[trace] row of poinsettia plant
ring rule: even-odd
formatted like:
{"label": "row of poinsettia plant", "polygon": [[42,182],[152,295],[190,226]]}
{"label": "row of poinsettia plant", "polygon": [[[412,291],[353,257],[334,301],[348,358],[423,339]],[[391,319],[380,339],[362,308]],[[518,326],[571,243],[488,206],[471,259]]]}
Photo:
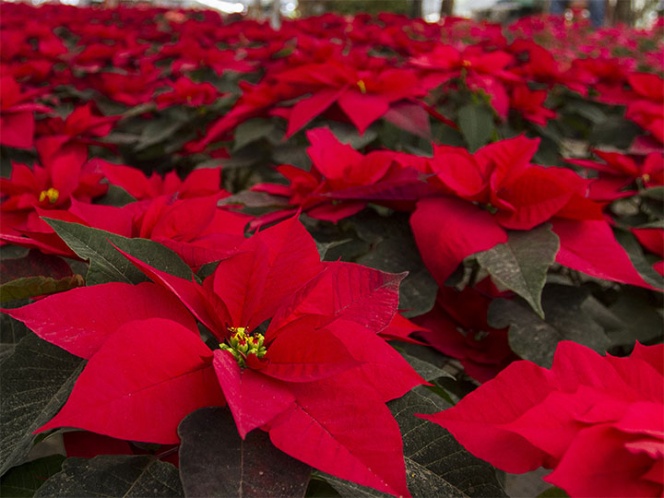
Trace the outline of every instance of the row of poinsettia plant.
{"label": "row of poinsettia plant", "polygon": [[[436,25],[395,15],[343,17],[332,15],[286,22],[276,31],[264,23],[202,11],[120,8],[111,10],[4,3],[0,22],[2,42],[0,100],[2,306],[1,489],[5,496],[103,495],[178,496],[376,496],[505,496],[502,472],[521,473],[543,467],[555,470],[544,479],[573,496],[660,496],[664,489],[664,357],[661,307],[664,246],[664,68],[661,25],[644,32],[624,27],[593,30],[587,25],[548,17],[526,18],[509,27],[448,17]],[[42,448],[55,446],[60,454],[39,458]]]}

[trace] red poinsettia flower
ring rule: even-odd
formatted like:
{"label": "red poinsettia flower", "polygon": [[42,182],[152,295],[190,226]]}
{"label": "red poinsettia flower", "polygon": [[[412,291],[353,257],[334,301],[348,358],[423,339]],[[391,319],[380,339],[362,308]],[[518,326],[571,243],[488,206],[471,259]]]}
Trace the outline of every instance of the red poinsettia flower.
{"label": "red poinsettia flower", "polygon": [[[26,323],[40,337],[89,360],[63,409],[40,430],[69,426],[128,440],[170,444],[178,442],[177,425],[186,414],[202,406],[228,404],[242,436],[256,427],[269,432],[273,444],[292,456],[333,475],[397,495],[408,495],[399,428],[384,402],[400,396],[423,381],[394,349],[376,334],[391,325],[398,300],[398,284],[402,277],[347,263],[321,263],[313,239],[296,220],[290,220],[249,238],[233,255],[224,260],[202,285],[161,272],[129,256],[132,261],[156,282],[134,286],[111,282],[60,294],[6,313]],[[191,311],[209,331],[219,348],[209,349],[185,308]],[[80,310],[94,310],[94,316]]]}
{"label": "red poinsettia flower", "polygon": [[626,111],[625,117],[633,121],[652,134],[660,143],[664,143],[664,79],[656,74],[642,73],[634,73],[628,76],[629,83],[638,96],[637,99],[629,104]]}
{"label": "red poinsettia flower", "polygon": [[203,265],[226,257],[237,249],[244,240],[245,227],[253,217],[217,208],[218,196],[195,197],[179,199],[164,195],[148,201],[132,203],[125,206],[121,209],[131,217],[131,236],[153,240],[162,244],[176,252],[186,263],[196,271]]}
{"label": "red poinsettia flower", "polygon": [[197,197],[212,196],[224,197],[231,195],[221,188],[221,168],[201,168],[193,170],[184,180],[180,179],[176,171],[171,171],[162,176],[153,172],[149,177],[142,171],[129,166],[109,163],[102,163],[101,170],[112,185],[121,187],[137,200],[152,199],[164,195],[176,197],[182,199]]}
{"label": "red poinsettia flower", "polygon": [[222,95],[211,83],[207,82],[197,83],[186,77],[182,76],[173,82],[168,82],[170,90],[156,96],[155,100],[157,104],[158,110],[177,105],[184,105],[194,107],[198,107],[211,104]]}
{"label": "red poinsettia flower", "polygon": [[514,56],[504,51],[486,52],[478,47],[471,47],[461,51],[450,45],[439,45],[430,53],[421,55],[410,60],[412,65],[421,69],[424,74],[424,78],[430,87],[437,86],[453,78],[461,78],[469,88],[474,91],[481,90],[489,96],[491,104],[502,119],[507,117],[509,102],[507,89],[510,84],[522,81],[521,77],[512,72],[509,67],[515,64]]}
{"label": "red poinsettia flower", "polygon": [[527,84],[519,84],[514,86],[510,94],[510,108],[522,115],[525,119],[541,126],[545,126],[549,120],[556,118],[556,112],[544,106],[548,93],[546,90],[531,90]]}
{"label": "red poinsettia flower", "polygon": [[277,77],[278,81],[297,90],[298,95],[312,94],[299,100],[288,113],[288,122],[287,137],[292,135],[335,103],[362,134],[375,121],[386,114],[394,103],[406,99],[425,96],[427,90],[419,80],[413,70],[389,68],[373,68],[368,64],[365,69],[355,66],[352,61],[339,58],[325,62],[307,65],[280,73]]}
{"label": "red poinsettia flower", "polygon": [[88,202],[107,193],[108,185],[101,183],[103,175],[95,171],[89,162],[85,164],[74,161],[69,161],[67,157],[56,155],[46,167],[35,164],[32,168],[21,164],[13,164],[10,178],[0,178],[0,190],[1,194],[0,211],[3,220],[2,227],[2,234],[19,235],[25,232],[44,230],[44,224],[39,218],[41,210],[68,210],[73,199]]}
{"label": "red poinsettia flower", "polygon": [[442,286],[439,290],[434,307],[430,312],[415,319],[416,323],[426,330],[416,335],[434,348],[446,355],[460,360],[467,374],[480,382],[485,382],[493,378],[510,363],[518,358],[510,348],[506,329],[494,329],[487,324],[488,308],[493,296],[480,291],[480,287],[490,287],[490,281],[475,287],[466,287],[460,291],[450,287]]}
{"label": "red poinsettia flower", "polygon": [[589,197],[593,199],[609,201],[635,194],[639,188],[646,188],[664,185],[664,157],[661,153],[655,152],[650,153],[641,161],[622,153],[593,150],[594,154],[604,161],[601,163],[590,160],[579,159],[566,161],[572,164],[597,171],[599,176],[591,181]]}
{"label": "red poinsettia flower", "polygon": [[649,287],[635,269],[624,250],[616,240],[607,221],[603,220],[602,205],[585,197],[589,183],[570,170],[562,168],[546,168],[529,163],[539,143],[522,136],[488,145],[473,154],[462,148],[447,146],[436,146],[430,166],[435,176],[431,181],[445,194],[420,200],[411,218],[411,224],[417,244],[426,265],[441,286],[467,256],[490,249],[507,241],[507,230],[529,230],[547,221],[551,222],[553,230],[560,239],[560,247],[555,260],[562,265],[599,278]]}
{"label": "red poinsettia flower", "polygon": [[251,226],[258,226],[291,216],[295,211],[303,211],[313,218],[335,222],[361,211],[369,201],[388,203],[406,202],[411,204],[430,189],[419,178],[420,174],[416,169],[405,166],[411,163],[423,163],[425,159],[391,151],[373,151],[364,156],[351,146],[340,142],[328,128],[318,128],[305,132],[311,144],[306,150],[312,162],[311,172],[289,165],[278,166],[277,170],[290,181],[290,185],[262,184],[254,186],[252,190],[288,198],[289,209],[266,215],[253,222]]}
{"label": "red poinsettia flower", "polygon": [[4,76],[0,79],[0,145],[19,148],[32,148],[34,141],[35,124],[34,111],[50,112],[50,108],[34,103],[35,96],[43,93],[42,89],[24,92],[19,84],[12,77]]}
{"label": "red poinsettia flower", "polygon": [[518,361],[509,366],[496,377],[462,399],[455,407],[436,414],[422,416],[446,428],[472,453],[506,472],[521,473],[536,469],[541,466],[555,470],[545,480],[565,490],[572,497],[590,497],[661,496],[664,491],[664,393],[664,345],[646,347],[638,344],[628,358],[602,357],[586,347],[572,342],[564,341],[558,345],[552,368],[548,370],[527,361]]}

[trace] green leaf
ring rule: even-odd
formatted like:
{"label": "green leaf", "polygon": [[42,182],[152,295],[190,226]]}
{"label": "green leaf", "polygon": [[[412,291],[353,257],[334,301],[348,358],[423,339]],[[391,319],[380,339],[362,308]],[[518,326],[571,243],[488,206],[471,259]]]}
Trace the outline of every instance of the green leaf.
{"label": "green leaf", "polygon": [[49,478],[37,492],[34,497],[70,496],[75,497],[157,497],[172,498],[184,496],[176,467],[148,456],[109,456],[103,455],[91,459],[73,458],[65,460],[62,471]]}
{"label": "green leaf", "polygon": [[601,305],[589,294],[588,289],[556,284],[550,284],[545,287],[542,297],[542,304],[547,320],[542,319],[526,304],[517,300],[497,299],[492,302],[489,308],[488,319],[489,325],[495,328],[509,327],[509,342],[513,351],[524,359],[530,360],[541,366],[550,368],[558,342],[565,340],[571,340],[587,346],[601,354],[605,353],[611,345],[606,330],[620,325],[615,322],[611,323],[606,316],[601,316],[595,308]]}
{"label": "green leaf", "polygon": [[135,151],[143,151],[154,145],[167,140],[172,136],[183,126],[184,122],[179,120],[170,119],[169,117],[162,118],[149,121],[144,127],[140,137],[138,143],[135,147]]}
{"label": "green leaf", "polygon": [[454,378],[449,372],[441,369],[438,365],[442,365],[446,358],[431,347],[425,346],[421,346],[414,344],[402,343],[404,344],[395,344],[396,348],[406,361],[427,381],[432,381],[441,377]]}
{"label": "green leaf", "polygon": [[263,118],[255,118],[246,121],[237,126],[234,131],[234,139],[235,139],[232,151],[236,151],[252,143],[264,138],[271,134],[275,129],[275,124],[273,121]]}
{"label": "green leaf", "polygon": [[40,427],[54,416],[67,398],[83,366],[83,360],[70,354],[59,348],[38,338],[33,334],[29,334],[20,341],[12,355],[3,361],[0,373],[0,434],[0,475],[12,467],[22,462],[28,453],[35,438],[33,431]]}
{"label": "green leaf", "polygon": [[126,206],[125,205],[136,201],[136,199],[124,189],[116,185],[109,185],[109,188],[106,194],[100,199],[96,201],[96,204],[113,206],[118,207]]}
{"label": "green leaf", "polygon": [[85,285],[85,281],[81,275],[73,275],[73,276],[57,279],[49,277],[39,276],[20,278],[0,285],[0,303],[5,303],[10,301],[51,294],[68,290],[77,287]]}
{"label": "green leaf", "polygon": [[488,143],[494,132],[495,126],[492,112],[486,105],[468,104],[459,109],[458,114],[458,121],[459,127],[468,145],[470,152],[474,152],[481,147]]}
{"label": "green leaf", "polygon": [[380,216],[373,212],[367,211],[350,220],[360,238],[369,243],[371,249],[368,253],[357,258],[356,262],[376,269],[393,273],[408,271],[408,275],[400,286],[399,306],[405,316],[418,316],[432,309],[434,304],[438,287],[434,279],[424,265],[414,240],[407,216],[396,214],[386,217]]}
{"label": "green leaf", "polygon": [[623,247],[627,252],[630,259],[636,269],[641,275],[643,279],[655,288],[664,289],[664,277],[654,270],[650,262],[645,258],[642,246],[631,232],[624,230],[614,230],[615,238]]}
{"label": "green leaf", "polygon": [[123,255],[114,248],[112,244],[133,256],[158,269],[183,278],[191,278],[191,269],[172,251],[159,243],[145,239],[130,239],[101,230],[84,226],[80,224],[45,218],[44,219],[80,258],[90,261],[90,265],[86,278],[87,285],[94,285],[114,281],[137,283],[147,280],[144,274],[130,263]]}
{"label": "green leaf", "polygon": [[569,498],[569,496],[563,489],[556,487],[550,487],[538,495],[537,498]]}
{"label": "green leaf", "polygon": [[65,459],[64,455],[53,455],[32,461],[13,468],[3,476],[0,482],[0,496],[21,498],[22,497],[32,497],[39,488],[48,478],[61,470],[62,464]]}
{"label": "green leaf", "polygon": [[541,304],[541,296],[546,280],[548,268],[553,264],[560,245],[557,235],[551,231],[551,224],[546,224],[529,231],[509,231],[507,243],[496,245],[491,249],[475,255],[478,262],[493,278],[495,282],[514,292],[526,300],[539,316],[544,318],[544,311]]}
{"label": "green leaf", "polygon": [[181,438],[180,454],[180,473],[186,496],[282,497],[303,497],[307,488],[311,470],[309,466],[283,453],[271,444],[268,434],[259,430],[251,431],[244,440],[240,438],[233,417],[227,408],[202,408],[186,417],[180,424],[178,431]]}
{"label": "green leaf", "polygon": [[[503,497],[507,496],[497,480],[495,470],[491,465],[476,458],[468,452],[442,427],[415,416],[419,413],[434,413],[451,407],[448,403],[425,387],[417,387],[400,399],[390,402],[389,406],[397,421],[403,434],[404,450],[408,471],[409,487],[414,496],[460,496],[483,497]],[[439,492],[432,494],[428,489],[429,483],[434,483]],[[440,479],[434,479],[421,469],[426,469]],[[446,481],[444,485],[440,480]]]}

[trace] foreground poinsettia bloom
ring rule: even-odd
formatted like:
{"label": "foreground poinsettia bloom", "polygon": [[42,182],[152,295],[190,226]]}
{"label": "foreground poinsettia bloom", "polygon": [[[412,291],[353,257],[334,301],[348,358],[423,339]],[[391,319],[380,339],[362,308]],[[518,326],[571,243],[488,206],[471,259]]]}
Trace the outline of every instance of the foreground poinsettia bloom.
{"label": "foreground poinsettia bloom", "polygon": [[544,480],[564,489],[572,497],[591,497],[662,496],[664,487],[664,344],[648,347],[637,344],[630,358],[602,357],[585,346],[566,341],[559,344],[551,370],[547,370],[527,361],[513,363],[495,378],[464,398],[454,407],[439,413],[422,417],[447,428],[471,453],[510,473],[528,472],[541,466],[554,469]]}
{"label": "foreground poinsettia bloom", "polygon": [[636,270],[622,247],[616,240],[609,224],[603,217],[602,204],[586,197],[590,182],[568,169],[538,166],[529,162],[538,148],[538,141],[520,136],[490,144],[471,154],[464,148],[448,146],[436,146],[430,166],[433,175],[430,181],[442,195],[425,198],[419,201],[410,221],[416,241],[424,262],[441,286],[466,257],[507,242],[509,230],[530,230],[546,222],[552,223],[552,230],[560,239],[560,248],[556,255],[556,263],[598,278],[650,288]]}
{"label": "foreground poinsettia bloom", "polygon": [[[242,244],[234,254],[224,259],[202,285],[152,268],[128,255],[131,261],[155,281],[134,286],[118,283],[103,284],[53,296],[7,313],[27,324],[38,336],[88,360],[63,410],[39,430],[74,427],[121,439],[168,444],[178,443],[177,427],[183,416],[200,407],[228,404],[241,436],[257,428],[268,431],[273,444],[286,453],[325,472],[396,495],[408,495],[399,427],[385,404],[425,381],[377,334],[391,329],[398,302],[398,286],[402,277],[352,264],[321,262],[313,239],[294,218],[259,233]],[[209,337],[204,343],[187,308],[207,328]]]}

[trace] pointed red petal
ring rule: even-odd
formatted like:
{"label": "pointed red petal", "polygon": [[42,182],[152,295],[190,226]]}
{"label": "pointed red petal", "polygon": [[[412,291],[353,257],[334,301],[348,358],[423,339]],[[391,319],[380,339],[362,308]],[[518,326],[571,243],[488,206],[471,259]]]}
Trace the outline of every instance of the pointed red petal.
{"label": "pointed red petal", "polygon": [[85,358],[89,358],[98,351],[110,335],[127,322],[159,317],[178,323],[190,330],[196,330],[195,320],[178,299],[169,292],[154,284],[145,282],[137,285],[115,282],[88,287],[77,288],[66,292],[53,295],[21,308],[3,311],[16,319],[21,321],[41,338],[58,346],[75,355]]}
{"label": "pointed red petal", "polygon": [[449,197],[426,198],[418,202],[417,207],[410,220],[416,242],[425,264],[439,285],[443,285],[447,279],[467,256],[489,249],[499,244],[507,242],[507,234],[497,223],[492,215],[469,202]]}
{"label": "pointed red petal", "polygon": [[315,93],[311,96],[297,102],[291,111],[288,123],[287,131],[285,136],[288,138],[298,131],[316,117],[322,113],[334,103],[343,89],[324,89]]}
{"label": "pointed red petal", "polygon": [[401,436],[397,423],[383,402],[377,400],[370,389],[347,389],[330,380],[313,383],[299,384],[297,393],[298,403],[295,408],[276,419],[269,427],[270,438],[275,446],[291,456],[327,473],[397,496],[410,496],[406,483]]}
{"label": "pointed red petal", "polygon": [[202,407],[224,405],[224,400],[212,367],[212,353],[193,331],[169,320],[155,319],[130,322],[116,331],[90,360],[79,377],[69,398],[59,413],[38,431],[43,431],[59,427],[74,427],[121,439],[164,444],[178,444],[177,426],[186,415]]}
{"label": "pointed red petal", "polygon": [[648,288],[653,288],[641,276],[633,266],[624,248],[617,242],[609,224],[605,221],[588,220],[584,221],[553,219],[553,230],[560,239],[560,248],[555,261],[564,266],[597,278]]}
{"label": "pointed red petal", "polygon": [[388,99],[382,95],[364,94],[352,89],[346,91],[339,97],[338,104],[361,134],[375,121],[385,114],[389,110],[390,106]]}
{"label": "pointed red petal", "polygon": [[316,330],[311,327],[311,320],[305,318],[290,323],[275,333],[277,338],[269,344],[264,360],[264,366],[260,371],[264,375],[288,382],[311,382],[338,374],[357,365],[357,363],[341,341],[330,331],[323,329]]}
{"label": "pointed red petal", "polygon": [[283,301],[319,273],[323,268],[314,240],[295,217],[256,234],[245,242],[239,249],[237,255],[221,262],[214,273],[213,280],[214,292],[227,306],[233,319],[229,325],[253,328],[272,317]]}
{"label": "pointed red petal", "polygon": [[241,369],[236,360],[230,352],[215,350],[214,355],[214,367],[219,384],[222,389],[237,426],[239,434],[243,438],[252,430],[268,423],[278,415],[284,412],[294,403],[295,399],[293,395],[282,382],[263,375],[248,369]]}

